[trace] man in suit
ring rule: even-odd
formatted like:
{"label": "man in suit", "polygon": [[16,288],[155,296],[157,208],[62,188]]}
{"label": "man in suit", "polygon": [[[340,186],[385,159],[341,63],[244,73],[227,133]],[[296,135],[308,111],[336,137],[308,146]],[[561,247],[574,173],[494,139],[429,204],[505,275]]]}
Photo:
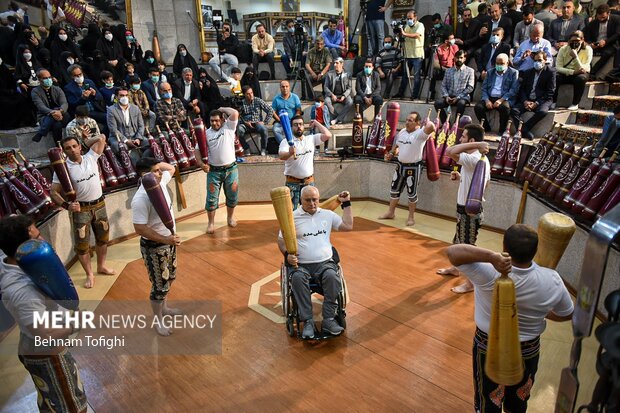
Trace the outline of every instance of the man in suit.
{"label": "man in suit", "polygon": [[517,103],[512,110],[512,115],[515,125],[519,125],[522,120],[522,114],[525,112],[533,112],[534,114],[528,121],[524,123],[522,131],[522,136],[527,139],[532,139],[535,137],[531,131],[537,123],[545,117],[549,110],[552,104],[556,85],[556,74],[555,70],[547,65],[547,58],[544,51],[539,51],[534,54],[534,68],[525,71],[521,73],[522,77]]}
{"label": "man in suit", "polygon": [[575,10],[574,4],[572,0],[564,0],[562,8],[562,16],[553,21],[550,26],[549,40],[552,46],[557,50],[567,44],[570,35],[578,30],[584,30],[585,25],[583,19],[579,16],[574,14]]}
{"label": "man in suit", "polygon": [[[594,150],[593,156],[598,156],[604,148],[607,148],[607,155],[610,156],[615,151],[620,149],[620,104],[615,106],[613,113],[605,118],[601,138]],[[615,163],[619,162],[617,159]]]}
{"label": "man in suit", "polygon": [[370,105],[374,105],[374,117],[378,114],[383,103],[383,99],[381,95],[381,86],[379,73],[374,70],[373,60],[370,58],[366,60],[363,71],[357,74],[356,79],[356,89],[355,104],[360,104],[362,111]]}
{"label": "man in suit", "polygon": [[447,70],[442,81],[441,92],[441,97],[435,101],[434,106],[439,113],[440,119],[443,124],[446,120],[447,116],[444,109],[449,106],[456,106],[456,113],[461,115],[464,113],[465,107],[471,100],[471,95],[473,91],[475,83],[475,74],[473,69],[465,65],[466,54],[463,50],[459,50],[455,56],[455,66]]}
{"label": "man in suit", "polygon": [[[328,72],[325,78],[324,89],[324,100],[332,119],[332,124],[343,123],[345,118],[353,107],[351,76],[344,71],[344,61],[342,57],[337,57],[334,62],[334,70]],[[344,106],[337,111],[334,105],[336,102]]]}
{"label": "man in suit", "polygon": [[34,142],[38,142],[52,130],[55,142],[62,140],[62,128],[69,122],[67,98],[61,88],[53,85],[52,77],[49,71],[45,69],[38,69],[37,76],[40,84],[32,90],[31,95],[33,103],[37,110],[37,119],[39,123],[39,129],[32,139]]}
{"label": "man in suit", "polygon": [[[513,32],[513,28],[512,21],[507,16],[503,16],[499,3],[495,3],[491,5],[490,13],[491,19],[489,30],[492,32],[495,28],[501,27],[504,31],[504,38],[507,44],[511,44],[512,40]],[[490,36],[486,37],[490,39]]]}
{"label": "man in suit", "polygon": [[472,13],[470,9],[466,8],[463,12],[463,22],[458,23],[456,32],[455,43],[461,50],[465,50],[470,58],[474,57],[474,52],[479,49],[483,41],[479,34],[481,27],[481,22],[476,19],[472,19]]}
{"label": "man in suit", "polygon": [[80,105],[86,105],[89,110],[89,116],[94,119],[100,124],[104,126],[102,133],[107,134],[105,107],[102,96],[97,90],[95,83],[91,80],[84,77],[83,71],[81,65],[73,64],[67,70],[73,80],[65,86],[64,90],[69,106],[69,113],[73,113],[76,107]]}
{"label": "man in suit", "polygon": [[494,67],[498,54],[510,54],[510,45],[503,41],[504,37],[504,29],[499,27],[492,30],[492,35],[489,42],[483,46],[480,54],[476,62],[478,70],[480,73],[480,80],[483,81],[486,77],[488,71]]}
{"label": "man in suit", "polygon": [[182,103],[188,114],[192,113],[196,116],[204,116],[206,111],[204,104],[201,100],[200,87],[199,82],[193,78],[193,72],[191,68],[184,68],[182,71],[182,78],[175,81],[173,87],[173,96],[179,99]]}
{"label": "man in suit", "polygon": [[130,156],[135,163],[141,158],[140,148],[144,148],[148,146],[148,142],[144,135],[144,122],[139,108],[135,105],[129,102],[129,92],[127,88],[123,87],[116,88],[116,97],[117,103],[107,109],[107,123],[110,133],[108,142],[113,151],[118,153],[119,147],[119,141],[124,142],[130,152]]}
{"label": "man in suit", "polygon": [[508,0],[506,3],[507,11],[504,15],[509,18],[512,24],[511,30],[512,28],[513,40],[516,26],[519,23],[523,20],[523,10],[517,10],[518,5],[516,0]]}
{"label": "man in suit", "polygon": [[618,41],[620,37],[620,16],[610,14],[610,7],[606,4],[602,4],[596,8],[596,18],[591,21],[586,27],[585,32],[585,38],[587,42],[591,44],[595,55],[599,55],[600,59],[592,66],[591,75],[594,76],[606,64],[609,59],[616,55],[617,51]]}
{"label": "man in suit", "polygon": [[523,41],[529,39],[532,28],[537,24],[543,24],[543,22],[539,20],[534,17],[533,10],[529,6],[525,6],[523,10],[522,16],[522,20],[516,24],[513,36],[513,47],[518,48]]}
{"label": "man in suit", "polygon": [[159,94],[160,76],[160,71],[156,68],[151,68],[149,71],[149,78],[142,83],[141,87],[142,91],[146,94],[150,109],[155,111],[155,107],[156,103],[160,98]]}
{"label": "man in suit", "polygon": [[497,56],[494,67],[488,71],[488,74],[483,81],[481,99],[476,105],[474,109],[477,117],[480,122],[484,121],[484,130],[490,133],[491,129],[486,115],[488,111],[497,110],[500,118],[498,134],[501,134],[506,128],[510,113],[511,108],[515,106],[519,86],[518,71],[508,66],[509,58],[507,54],[502,53]]}

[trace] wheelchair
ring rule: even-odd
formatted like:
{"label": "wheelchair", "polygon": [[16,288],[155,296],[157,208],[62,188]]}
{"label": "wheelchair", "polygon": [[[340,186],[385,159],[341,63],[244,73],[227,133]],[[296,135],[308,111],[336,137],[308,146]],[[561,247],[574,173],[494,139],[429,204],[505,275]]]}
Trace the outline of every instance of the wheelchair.
{"label": "wheelchair", "polygon": [[[281,268],[280,276],[281,294],[283,314],[286,319],[286,327],[288,334],[292,337],[296,337],[301,338],[301,329],[300,327],[301,321],[299,317],[297,305],[292,291],[290,266],[284,262]],[[332,246],[333,254],[333,259],[338,268],[338,273],[341,285],[340,291],[337,296],[337,309],[334,318],[340,326],[346,329],[346,313],[345,309],[348,301],[348,292],[343,269],[340,263],[338,252]],[[314,275],[310,280],[310,289],[312,294],[316,294],[323,295],[323,290],[318,279]],[[313,340],[318,340],[328,338],[333,336],[323,334],[319,331]]]}

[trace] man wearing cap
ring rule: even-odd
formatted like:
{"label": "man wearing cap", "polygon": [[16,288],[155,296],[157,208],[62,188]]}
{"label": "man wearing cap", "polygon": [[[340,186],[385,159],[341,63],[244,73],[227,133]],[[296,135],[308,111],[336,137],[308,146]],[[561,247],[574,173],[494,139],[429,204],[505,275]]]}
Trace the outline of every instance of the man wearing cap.
{"label": "man wearing cap", "polygon": [[[332,124],[343,123],[345,118],[349,113],[353,106],[353,100],[351,96],[352,88],[351,76],[344,71],[344,59],[341,57],[337,57],[334,62],[334,70],[328,72],[325,78],[324,88],[325,104],[329,110],[332,119]],[[334,105],[336,102],[344,106],[337,111]]]}
{"label": "man wearing cap", "polygon": [[561,84],[573,84],[573,95],[572,104],[567,108],[570,110],[575,110],[579,109],[578,105],[582,97],[585,90],[585,86],[590,74],[590,66],[593,56],[593,51],[591,47],[584,42],[584,34],[580,31],[576,31],[570,36],[568,44],[560,48],[556,60],[556,87],[553,101],[557,102],[558,91]]}

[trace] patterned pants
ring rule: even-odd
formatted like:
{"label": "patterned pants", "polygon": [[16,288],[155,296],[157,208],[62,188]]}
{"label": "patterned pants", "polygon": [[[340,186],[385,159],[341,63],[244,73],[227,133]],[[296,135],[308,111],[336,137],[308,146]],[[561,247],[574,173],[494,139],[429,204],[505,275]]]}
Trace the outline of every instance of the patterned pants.
{"label": "patterned pants", "polygon": [[77,364],[70,352],[66,349],[56,355],[34,356],[19,355],[19,359],[30,374],[38,393],[37,401],[40,412],[69,413],[81,413],[87,411],[87,401]]}
{"label": "patterned pants", "polygon": [[474,409],[480,413],[502,413],[502,404],[505,411],[513,413],[524,413],[527,409],[527,404],[535,378],[540,354],[540,337],[520,343],[524,366],[524,375],[521,381],[515,385],[509,386],[496,384],[488,378],[484,372],[484,367],[486,358],[488,338],[487,334],[477,328],[473,344],[474,399]]}
{"label": "patterned pants", "polygon": [[92,206],[87,206],[81,205],[80,212],[76,212],[72,213],[72,218],[75,242],[74,251],[79,255],[83,255],[89,253],[90,235],[91,226],[95,235],[96,243],[99,246],[107,244],[109,237],[109,224],[105,204],[103,200],[97,204]]}
{"label": "patterned pants", "polygon": [[457,204],[457,223],[456,232],[453,240],[453,244],[464,244],[475,245],[483,217],[483,213],[472,216],[468,215],[465,210],[465,206]]}
{"label": "patterned pants", "polygon": [[226,167],[218,167],[212,166],[207,176],[207,198],[205,208],[208,211],[214,211],[218,208],[220,191],[223,185],[226,199],[226,207],[233,208],[238,204],[238,168],[235,162],[232,166]]}
{"label": "patterned pants", "polygon": [[141,252],[152,287],[151,286],[150,300],[160,301],[165,299],[170,289],[171,284],[176,278],[177,261],[176,252],[176,246],[158,243],[141,237],[140,244]]}
{"label": "patterned pants", "polygon": [[408,199],[410,203],[414,203],[418,201],[417,189],[420,179],[421,168],[419,163],[411,164],[405,164],[398,162],[392,178],[390,193],[391,199],[399,199],[402,191],[406,185]]}

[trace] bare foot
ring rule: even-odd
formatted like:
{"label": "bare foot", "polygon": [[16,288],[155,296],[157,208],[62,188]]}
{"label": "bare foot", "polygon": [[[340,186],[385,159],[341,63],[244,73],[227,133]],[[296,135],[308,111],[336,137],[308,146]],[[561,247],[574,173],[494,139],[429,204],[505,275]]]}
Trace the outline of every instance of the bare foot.
{"label": "bare foot", "polygon": [[466,282],[456,287],[451,288],[451,291],[457,294],[462,294],[471,292],[474,290],[473,286],[470,282]]}
{"label": "bare foot", "polygon": [[385,214],[377,218],[381,220],[384,219],[393,219],[395,218],[395,214],[392,214],[388,212],[388,213]]}
{"label": "bare foot", "polygon": [[167,328],[158,324],[156,324],[155,328],[158,334],[162,336],[168,336],[172,334],[172,329]]}
{"label": "bare foot", "polygon": [[214,228],[214,224],[213,223],[209,223],[206,231],[207,234],[214,234],[215,230]]}
{"label": "bare foot", "polygon": [[446,268],[437,270],[436,273],[440,275],[458,276],[460,275],[460,271],[454,267],[449,267],[451,268]]}
{"label": "bare foot", "polygon": [[93,287],[94,287],[95,280],[94,279],[94,275],[90,274],[92,275],[87,275],[87,280],[84,284],[84,288],[89,289]]}
{"label": "bare foot", "polygon": [[106,267],[101,267],[97,269],[97,274],[104,275],[114,275],[116,274],[114,270]]}
{"label": "bare foot", "polygon": [[233,227],[233,228],[237,226],[237,223],[235,219],[234,218],[230,218],[229,220],[228,218],[228,225],[229,227]]}
{"label": "bare foot", "polygon": [[184,312],[180,309],[176,308],[164,307],[162,311],[163,315],[173,315],[171,316],[178,315],[182,315],[183,313]]}
{"label": "bare foot", "polygon": [[408,219],[406,223],[406,226],[414,226],[415,224],[415,220],[413,219]]}

